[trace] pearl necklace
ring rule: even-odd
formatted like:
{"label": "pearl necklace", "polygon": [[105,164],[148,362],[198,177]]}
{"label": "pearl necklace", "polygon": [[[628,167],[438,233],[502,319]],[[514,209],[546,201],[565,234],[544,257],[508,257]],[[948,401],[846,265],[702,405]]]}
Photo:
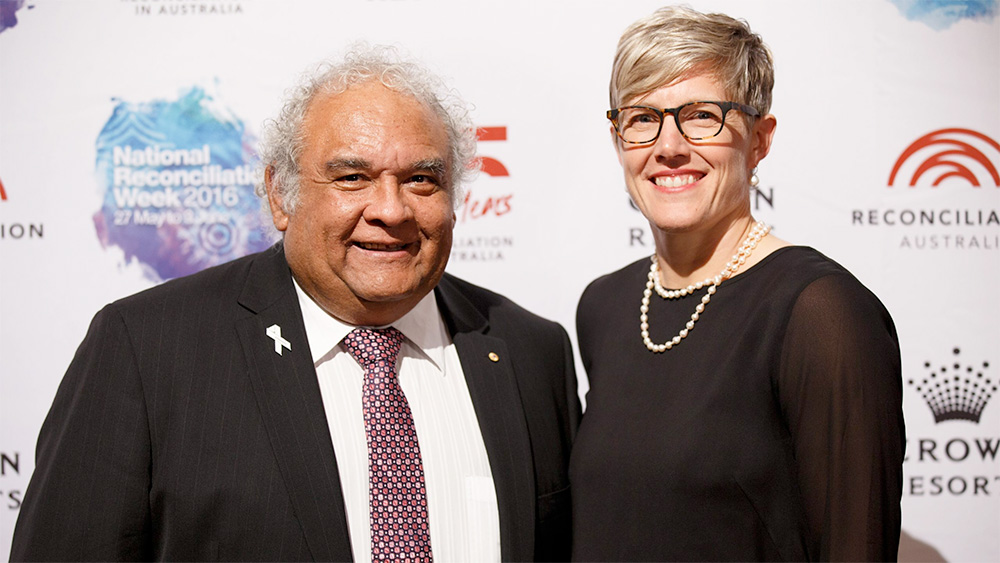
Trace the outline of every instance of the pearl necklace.
{"label": "pearl necklace", "polygon": [[[669,290],[662,287],[658,276],[659,268],[656,254],[652,254],[650,269],[640,308],[640,326],[642,339],[647,349],[655,353],[661,353],[679,344],[681,340],[687,337],[717,289],[718,285],[732,277],[747,260],[756,246],[770,232],[770,226],[758,220],[736,253],[719,274],[681,289]],[[708,291],[703,297],[683,329],[676,336],[662,344],[655,344],[649,337],[648,315],[650,299],[654,290],[664,299],[676,299],[692,294],[708,285]]]}

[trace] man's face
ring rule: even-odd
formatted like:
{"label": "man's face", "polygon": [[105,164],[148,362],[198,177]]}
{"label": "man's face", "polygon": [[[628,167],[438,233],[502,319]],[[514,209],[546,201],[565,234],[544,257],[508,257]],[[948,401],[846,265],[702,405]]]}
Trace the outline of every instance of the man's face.
{"label": "man's face", "polygon": [[319,95],[310,103],[303,123],[304,149],[299,159],[301,183],[297,208],[286,210],[268,178],[269,199],[275,227],[284,233],[285,252],[292,272],[299,284],[324,310],[346,323],[358,325],[383,325],[396,321],[436,286],[445,269],[451,246],[454,217],[450,187],[446,183],[450,168],[447,132],[440,118],[414,98],[389,89],[377,82],[366,82],[334,95]]}

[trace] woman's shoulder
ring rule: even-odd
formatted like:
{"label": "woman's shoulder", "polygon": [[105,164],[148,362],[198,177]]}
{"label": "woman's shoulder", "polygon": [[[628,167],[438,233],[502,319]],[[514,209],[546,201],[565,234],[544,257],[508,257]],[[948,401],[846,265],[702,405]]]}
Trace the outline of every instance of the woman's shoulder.
{"label": "woman's shoulder", "polygon": [[861,282],[843,266],[812,247],[804,246],[785,246],[775,250],[741,276],[733,278],[754,285],[763,285],[773,292],[782,288],[793,293],[798,293],[817,280],[830,276],[842,277],[851,284],[863,288]]}
{"label": "woman's shoulder", "polygon": [[798,314],[811,311],[814,317],[831,319],[830,315],[867,316],[875,314],[889,318],[888,312],[878,297],[845,267],[813,248],[802,246],[788,246],[775,251],[758,265],[762,274],[757,282],[768,286],[773,293],[787,293]]}
{"label": "woman's shoulder", "polygon": [[787,245],[775,250],[756,265],[754,269],[778,269],[795,272],[804,277],[811,276],[820,276],[835,273],[850,273],[844,267],[812,247],[806,246]]}

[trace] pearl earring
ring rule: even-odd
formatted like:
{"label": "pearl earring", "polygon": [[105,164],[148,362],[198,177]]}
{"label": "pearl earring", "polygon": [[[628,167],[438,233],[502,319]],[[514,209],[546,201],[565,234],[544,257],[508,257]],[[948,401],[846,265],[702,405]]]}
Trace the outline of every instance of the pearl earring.
{"label": "pearl earring", "polygon": [[759,178],[757,174],[757,168],[754,168],[751,175],[749,182],[751,189],[756,189],[759,184]]}

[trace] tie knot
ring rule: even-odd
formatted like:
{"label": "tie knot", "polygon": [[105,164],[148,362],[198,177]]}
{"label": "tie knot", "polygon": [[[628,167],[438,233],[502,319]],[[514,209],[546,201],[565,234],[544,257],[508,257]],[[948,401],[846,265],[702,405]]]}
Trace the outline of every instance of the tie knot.
{"label": "tie knot", "polygon": [[366,371],[375,368],[387,368],[394,371],[396,360],[400,351],[403,338],[402,333],[393,327],[382,329],[357,328],[350,332],[343,340],[344,345],[348,352]]}

